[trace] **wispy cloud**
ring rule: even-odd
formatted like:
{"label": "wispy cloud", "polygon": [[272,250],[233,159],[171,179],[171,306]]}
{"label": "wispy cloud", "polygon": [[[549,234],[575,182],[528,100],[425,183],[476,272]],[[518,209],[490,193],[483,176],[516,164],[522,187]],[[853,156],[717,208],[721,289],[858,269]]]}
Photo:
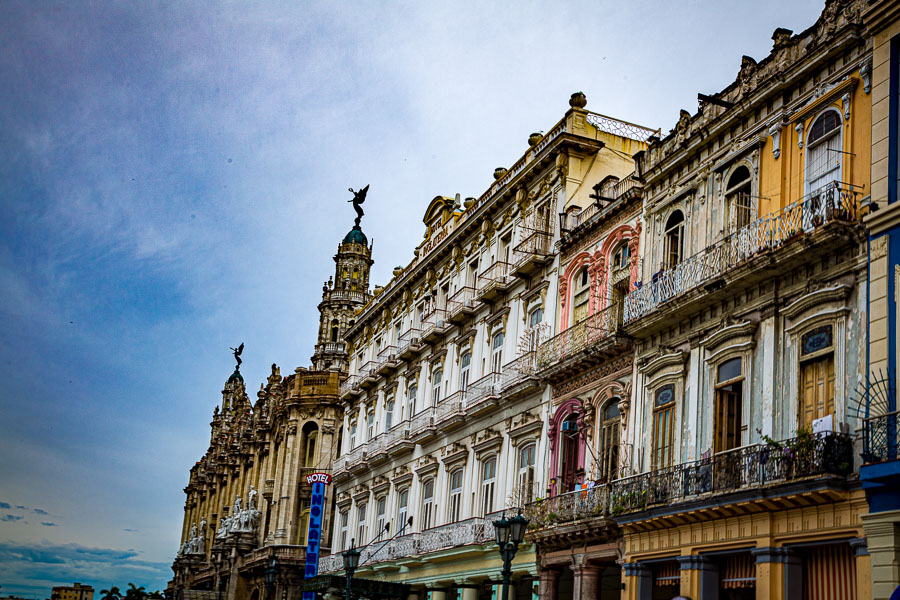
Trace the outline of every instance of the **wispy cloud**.
{"label": "wispy cloud", "polygon": [[2,516],[0,516],[0,521],[11,522],[21,521],[24,518],[21,516],[10,514],[6,514]]}
{"label": "wispy cloud", "polygon": [[33,511],[36,514],[43,515],[47,515],[50,514],[46,511],[40,508],[34,508]]}
{"label": "wispy cloud", "polygon": [[42,527],[43,526],[50,527],[56,527],[57,525],[56,523],[50,522],[41,522]]}
{"label": "wispy cloud", "polygon": [[12,506],[8,503],[4,502],[0,502],[0,509],[10,509],[11,507]]}

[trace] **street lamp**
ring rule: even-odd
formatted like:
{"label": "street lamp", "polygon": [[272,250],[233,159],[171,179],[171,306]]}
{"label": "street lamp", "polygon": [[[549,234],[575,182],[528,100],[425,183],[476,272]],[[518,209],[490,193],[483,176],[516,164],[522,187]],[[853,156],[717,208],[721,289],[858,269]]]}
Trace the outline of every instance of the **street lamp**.
{"label": "street lamp", "polygon": [[511,575],[511,563],[518,549],[519,544],[523,541],[526,528],[530,521],[521,514],[520,508],[518,514],[510,519],[506,519],[504,514],[499,520],[493,521],[498,549],[503,560],[502,581],[503,588],[502,595],[502,600],[508,600],[508,591]]}
{"label": "street lamp", "polygon": [[345,596],[345,600],[351,600],[351,586],[353,574],[358,567],[361,551],[355,548],[355,539],[351,539],[351,547],[342,553],[346,577]]}
{"label": "street lamp", "polygon": [[269,557],[268,566],[265,572],[266,600],[272,600],[276,577],[278,571],[277,562],[277,558],[273,550]]}

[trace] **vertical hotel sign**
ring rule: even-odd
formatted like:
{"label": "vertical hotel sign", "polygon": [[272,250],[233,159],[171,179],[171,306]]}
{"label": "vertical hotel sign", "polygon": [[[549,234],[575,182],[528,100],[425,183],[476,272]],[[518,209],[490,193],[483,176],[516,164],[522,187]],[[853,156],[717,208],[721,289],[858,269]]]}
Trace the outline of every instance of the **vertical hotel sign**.
{"label": "vertical hotel sign", "polygon": [[[318,567],[322,524],[324,509],[325,486],[331,482],[331,475],[327,473],[313,473],[306,476],[307,483],[312,485],[312,489],[308,527],[308,538],[304,576],[305,580],[318,575]],[[303,600],[315,600],[316,592],[303,592]]]}

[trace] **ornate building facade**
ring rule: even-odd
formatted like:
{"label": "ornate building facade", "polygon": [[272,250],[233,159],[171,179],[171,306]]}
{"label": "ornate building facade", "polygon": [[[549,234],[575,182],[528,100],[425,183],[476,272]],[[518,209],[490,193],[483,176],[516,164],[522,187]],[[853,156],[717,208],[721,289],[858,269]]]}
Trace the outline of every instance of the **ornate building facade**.
{"label": "ornate building facade", "polygon": [[[546,135],[532,134],[527,151],[512,167],[495,171],[495,184],[478,199],[434,198],[425,212],[426,235],[409,266],[395,270],[393,280],[362,310],[346,338],[352,350],[350,374],[342,388],[345,416],[341,456],[335,464],[335,549],[363,548],[357,576],[406,582],[420,598],[489,598],[502,565],[493,540],[492,520],[556,489],[558,476],[546,472],[547,456],[558,455],[559,429],[550,419],[557,412],[540,369],[555,358],[544,352],[557,324],[556,299],[560,288],[575,290],[575,270],[590,264],[588,292],[575,291],[575,319],[582,320],[582,304],[606,305],[606,284],[617,290],[618,271],[607,280],[599,257],[578,255],[561,268],[555,247],[560,237],[558,214],[563,213],[562,226],[588,216],[593,197],[626,181],[633,168],[633,156],[654,131],[589,112],[583,94],[573,94],[568,112]],[[522,546],[512,566],[516,598],[530,598],[538,583],[533,543]],[[321,573],[342,570],[341,555],[322,558]],[[630,203],[627,209],[632,218],[639,204]]]}
{"label": "ornate building facade", "polygon": [[[168,587],[172,597],[181,598],[211,593],[222,599],[259,599],[266,596],[264,573],[274,555],[278,574],[274,592],[284,599],[299,599],[303,576],[312,491],[304,475],[329,471],[338,454],[343,413],[339,401],[340,383],[346,372],[347,358],[342,336],[352,324],[353,315],[369,300],[368,283],[372,252],[365,235],[357,224],[343,239],[335,256],[335,273],[323,286],[318,340],[310,369],[299,367],[285,377],[274,363],[268,380],[260,386],[255,402],[250,401],[240,369],[239,351],[237,368],[225,383],[221,405],[214,408],[209,449],[191,470],[187,487],[181,546],[172,568],[176,575]],[[330,518],[323,520],[320,545],[325,553],[331,549]],[[331,510],[332,498],[330,486],[326,486],[325,513]]]}

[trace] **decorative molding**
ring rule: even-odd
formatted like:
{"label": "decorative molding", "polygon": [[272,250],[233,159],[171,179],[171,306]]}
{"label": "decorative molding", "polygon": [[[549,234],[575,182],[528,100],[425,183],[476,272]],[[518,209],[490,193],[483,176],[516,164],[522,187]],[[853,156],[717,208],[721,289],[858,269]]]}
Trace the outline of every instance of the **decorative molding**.
{"label": "decorative molding", "polygon": [[376,495],[389,489],[391,484],[390,479],[386,476],[382,474],[378,476],[373,480],[372,487],[372,493]]}
{"label": "decorative molding", "polygon": [[844,301],[850,294],[852,290],[851,286],[846,284],[838,284],[834,286],[813,291],[803,295],[798,299],[787,306],[782,311],[783,315],[792,320],[796,318],[802,313],[810,308],[823,303],[837,301]]}
{"label": "decorative molding", "polygon": [[666,367],[679,366],[683,369],[688,356],[686,352],[679,350],[665,354],[661,352],[648,360],[640,370],[645,376],[650,377],[659,371]]}
{"label": "decorative molding", "polygon": [[705,338],[701,340],[700,344],[709,350],[713,350],[727,340],[738,337],[743,337],[752,336],[755,332],[758,326],[758,322],[748,321],[744,321],[740,323],[734,324],[723,323],[722,327],[717,330]]}
{"label": "decorative molding", "polygon": [[503,440],[502,434],[498,430],[488,427],[474,434],[473,446],[472,447],[476,455],[485,453],[501,445]]}
{"label": "decorative molding", "polygon": [[781,135],[783,127],[780,121],[771,126],[768,133],[772,137],[773,143],[772,153],[774,158],[778,159],[780,155],[780,151]]}
{"label": "decorative molding", "polygon": [[888,253],[889,235],[883,235],[876,238],[871,242],[870,249],[870,254],[871,260],[875,260],[883,258],[887,256]]}
{"label": "decorative molding", "polygon": [[864,93],[868,95],[871,90],[871,81],[873,60],[871,55],[869,55],[860,62],[859,69],[859,73],[863,83]]}
{"label": "decorative molding", "polygon": [[393,485],[397,487],[410,482],[414,476],[407,465],[401,465],[393,470],[391,476]]}
{"label": "decorative molding", "polygon": [[420,479],[430,473],[437,471],[439,466],[438,461],[434,456],[426,455],[419,458],[416,462],[414,469],[415,472]]}
{"label": "decorative molding", "polygon": [[457,442],[445,447],[443,451],[443,456],[441,457],[441,461],[448,470],[453,466],[466,461],[468,457],[468,449],[464,444]]}

